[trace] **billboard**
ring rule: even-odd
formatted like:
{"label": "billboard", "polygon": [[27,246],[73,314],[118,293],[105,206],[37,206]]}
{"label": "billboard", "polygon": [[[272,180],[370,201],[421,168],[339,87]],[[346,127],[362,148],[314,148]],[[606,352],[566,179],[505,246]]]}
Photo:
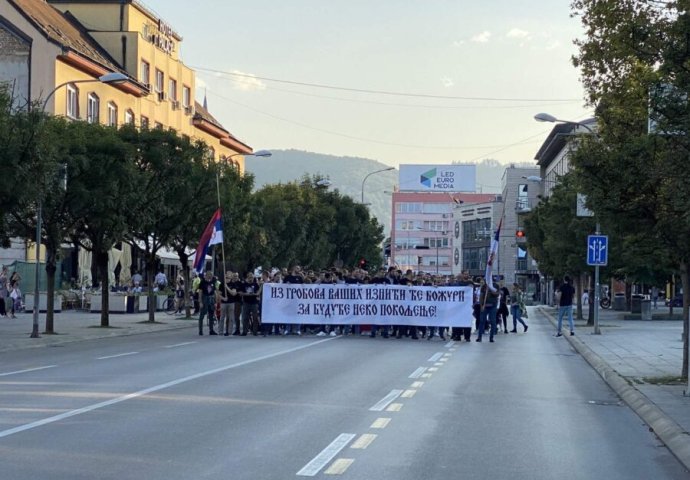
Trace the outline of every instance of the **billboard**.
{"label": "billboard", "polygon": [[399,172],[399,191],[456,192],[476,192],[476,165],[415,165],[401,164]]}

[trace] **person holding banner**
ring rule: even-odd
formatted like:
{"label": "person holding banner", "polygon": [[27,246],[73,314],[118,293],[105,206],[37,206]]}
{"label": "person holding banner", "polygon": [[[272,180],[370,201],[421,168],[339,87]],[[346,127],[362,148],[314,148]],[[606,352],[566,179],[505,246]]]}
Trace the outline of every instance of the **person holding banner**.
{"label": "person holding banner", "polygon": [[258,336],[259,322],[258,312],[259,302],[259,293],[260,287],[252,272],[248,272],[246,278],[241,287],[242,307],[242,321],[244,330],[241,335],[244,336],[248,335],[247,334],[246,330],[249,325],[253,336]]}
{"label": "person holding banner", "polygon": [[490,322],[490,342],[494,343],[494,336],[497,332],[496,320],[499,295],[498,284],[489,285],[485,282],[483,282],[480,288],[480,323],[476,340],[476,342],[481,342],[483,333],[484,333],[487,320]]}
{"label": "person holding banner", "polygon": [[[471,339],[471,335],[472,327],[453,327],[451,331],[451,339],[456,341],[460,341],[464,338],[468,343]],[[474,287],[474,284],[471,279],[467,271],[463,271],[459,276],[458,274],[457,281],[452,285],[460,287]],[[441,335],[441,339],[444,340],[443,335]]]}
{"label": "person holding banner", "polygon": [[[298,266],[294,266],[291,271],[291,273],[283,278],[283,283],[292,284],[304,284],[304,279],[301,273],[301,268]],[[285,327],[283,335],[295,334],[299,336],[301,335],[301,329],[300,325],[288,324]]]}

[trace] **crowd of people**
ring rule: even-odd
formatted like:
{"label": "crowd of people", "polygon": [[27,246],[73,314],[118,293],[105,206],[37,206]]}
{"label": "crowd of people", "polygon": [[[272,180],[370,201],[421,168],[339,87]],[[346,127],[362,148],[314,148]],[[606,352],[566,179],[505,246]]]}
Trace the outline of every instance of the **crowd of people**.
{"label": "crowd of people", "polygon": [[[516,282],[511,289],[495,283],[488,287],[480,276],[473,280],[466,271],[454,278],[414,272],[410,270],[403,272],[394,267],[379,270],[372,273],[362,269],[336,269],[318,272],[296,266],[289,270],[284,268],[261,272],[257,279],[252,271],[243,278],[236,272],[226,272],[224,282],[215,277],[209,270],[203,276],[193,275],[191,289],[194,306],[194,313],[198,315],[198,334],[203,335],[206,326],[209,335],[240,336],[296,335],[309,334],[320,336],[335,336],[361,333],[359,326],[345,325],[316,325],[274,324],[261,321],[261,298],[263,285],[269,283],[304,284],[384,284],[414,286],[461,286],[473,288],[473,323],[477,342],[481,342],[484,334],[489,333],[489,341],[493,343],[496,332],[517,333],[518,322],[526,333],[528,329],[523,291]],[[372,325],[369,335],[375,337],[379,335],[385,338],[433,339],[436,335],[443,341],[449,333],[452,340],[471,340],[472,328],[448,328],[435,326],[419,327],[403,325]],[[183,277],[179,277],[176,282],[177,311],[181,313],[185,307],[185,286]],[[512,329],[508,330],[508,316],[512,316]]]}
{"label": "crowd of people", "polygon": [[24,308],[22,298],[22,292],[20,287],[21,277],[15,270],[11,275],[5,265],[0,270],[0,317],[5,317],[16,318],[15,314],[22,311]]}

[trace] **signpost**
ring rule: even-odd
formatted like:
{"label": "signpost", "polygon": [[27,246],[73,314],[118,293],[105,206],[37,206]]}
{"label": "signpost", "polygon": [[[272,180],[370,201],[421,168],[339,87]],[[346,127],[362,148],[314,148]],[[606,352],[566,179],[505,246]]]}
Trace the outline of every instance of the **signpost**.
{"label": "signpost", "polygon": [[598,320],[600,283],[599,285],[599,267],[608,265],[608,236],[599,234],[599,223],[596,224],[596,235],[588,235],[587,246],[587,264],[595,267],[594,318],[594,334],[601,334]]}

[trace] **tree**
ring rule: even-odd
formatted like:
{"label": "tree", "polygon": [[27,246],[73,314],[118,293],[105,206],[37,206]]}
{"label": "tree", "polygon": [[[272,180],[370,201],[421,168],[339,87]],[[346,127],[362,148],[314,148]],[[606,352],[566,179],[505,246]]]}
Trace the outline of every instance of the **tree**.
{"label": "tree", "polygon": [[127,220],[127,212],[137,201],[137,193],[133,181],[135,172],[127,154],[128,149],[114,128],[74,121],[71,125],[75,132],[75,139],[70,150],[71,160],[68,166],[68,183],[69,211],[76,225],[72,235],[74,243],[92,252],[100,276],[102,301],[101,327],[109,327],[109,300],[108,253],[114,245],[122,240],[128,229]]}
{"label": "tree", "polygon": [[[690,279],[688,275],[690,252],[687,241],[690,230],[690,193],[687,188],[690,177],[688,166],[690,147],[690,106],[687,100],[690,93],[690,72],[687,68],[690,58],[690,14],[687,1],[617,0],[575,0],[573,4],[574,15],[581,17],[586,33],[585,38],[577,42],[579,52],[573,63],[581,69],[589,105],[596,109],[599,138],[582,140],[572,159],[579,183],[587,193],[589,204],[600,218],[605,219],[628,239],[643,236],[663,261],[673,264],[681,273],[684,295],[684,347],[683,376],[687,377],[688,341],[688,318],[690,299]],[[655,128],[648,132],[649,119]]]}

